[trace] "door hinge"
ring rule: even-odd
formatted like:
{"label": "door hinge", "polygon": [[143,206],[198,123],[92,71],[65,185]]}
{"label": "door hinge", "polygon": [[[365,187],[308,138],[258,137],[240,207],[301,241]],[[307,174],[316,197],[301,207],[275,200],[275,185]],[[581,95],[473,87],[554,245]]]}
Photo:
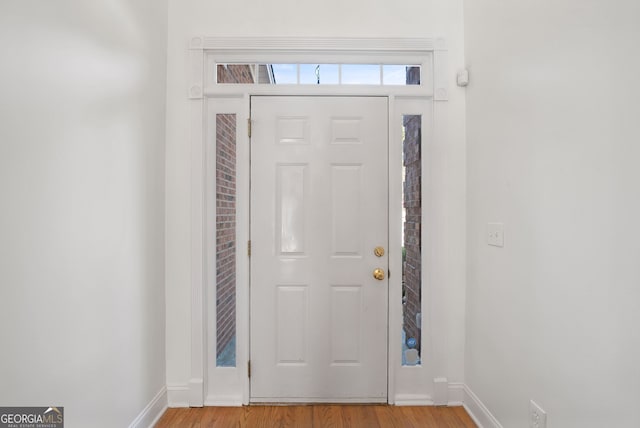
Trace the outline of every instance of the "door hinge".
{"label": "door hinge", "polygon": [[247,245],[247,253],[250,258],[251,255],[251,240],[248,240]]}
{"label": "door hinge", "polygon": [[251,138],[252,134],[252,123],[251,118],[248,118],[247,121],[247,125],[248,137]]}
{"label": "door hinge", "polygon": [[250,379],[251,375],[251,362],[249,359],[248,364],[248,376]]}

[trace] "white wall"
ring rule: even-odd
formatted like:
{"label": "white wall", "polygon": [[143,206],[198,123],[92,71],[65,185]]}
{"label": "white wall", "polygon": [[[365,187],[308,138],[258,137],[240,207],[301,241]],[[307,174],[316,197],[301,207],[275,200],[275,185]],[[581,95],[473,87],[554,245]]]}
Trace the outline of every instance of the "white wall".
{"label": "white wall", "polygon": [[[548,413],[548,428],[638,427],[637,403],[640,399],[640,332],[640,187],[640,130],[638,126],[640,58],[638,52],[640,4],[633,0],[623,0],[612,3],[592,0],[522,1],[473,0],[465,2],[466,57],[472,75],[467,94],[468,214],[468,258],[466,382],[505,428],[528,427],[528,401],[534,398]],[[488,247],[485,238],[486,223],[497,221],[505,222],[506,242],[505,248]]]}
{"label": "white wall", "polygon": [[[190,374],[190,268],[190,161],[187,89],[187,44],[191,37],[199,35],[216,36],[407,37],[444,37],[448,40],[452,73],[463,65],[463,47],[462,1],[432,0],[410,0],[400,5],[389,0],[313,1],[277,0],[266,2],[244,0],[229,2],[203,2],[195,0],[171,0],[169,8],[167,163],[166,237],[167,243],[167,380],[170,388],[186,388]],[[438,149],[443,159],[441,198],[439,202],[443,238],[448,242],[441,255],[440,287],[434,294],[434,311],[438,311],[437,317],[441,334],[438,344],[439,374],[460,382],[463,376],[465,255],[465,192],[464,93],[452,83],[448,105],[437,110],[446,125],[439,131],[443,144]]]}
{"label": "white wall", "polygon": [[111,0],[85,1],[62,1],[8,2],[0,3],[0,229],[0,401],[1,405],[64,406],[67,426],[116,427],[128,426],[165,385],[164,205],[165,89],[167,2]]}

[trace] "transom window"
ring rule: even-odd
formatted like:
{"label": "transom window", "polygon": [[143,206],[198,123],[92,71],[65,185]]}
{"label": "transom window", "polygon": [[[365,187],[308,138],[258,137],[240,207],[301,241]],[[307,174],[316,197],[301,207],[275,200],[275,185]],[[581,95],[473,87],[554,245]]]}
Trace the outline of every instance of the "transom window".
{"label": "transom window", "polygon": [[219,84],[256,84],[279,85],[380,85],[387,86],[392,85],[401,86],[421,84],[421,66],[409,64],[306,64],[302,63],[294,64],[260,64],[238,63],[217,63],[216,68],[216,77],[215,81]]}

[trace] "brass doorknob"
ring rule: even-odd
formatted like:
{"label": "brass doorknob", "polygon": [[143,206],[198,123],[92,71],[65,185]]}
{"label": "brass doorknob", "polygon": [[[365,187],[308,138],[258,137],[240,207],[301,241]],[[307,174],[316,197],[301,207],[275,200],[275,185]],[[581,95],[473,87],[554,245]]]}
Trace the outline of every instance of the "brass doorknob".
{"label": "brass doorknob", "polygon": [[378,268],[373,271],[373,277],[377,280],[382,280],[385,278],[385,274],[383,269]]}

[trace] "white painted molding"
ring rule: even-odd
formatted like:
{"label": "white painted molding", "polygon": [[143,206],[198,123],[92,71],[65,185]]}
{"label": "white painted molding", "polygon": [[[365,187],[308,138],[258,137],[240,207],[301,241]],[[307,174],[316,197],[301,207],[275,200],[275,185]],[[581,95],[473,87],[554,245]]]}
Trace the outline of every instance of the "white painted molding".
{"label": "white painted molding", "polygon": [[430,396],[422,394],[396,394],[394,400],[394,404],[397,406],[430,406],[434,405],[432,398]]}
{"label": "white painted molding", "polygon": [[239,407],[243,406],[244,401],[242,396],[211,396],[211,395],[206,398],[204,405],[207,406],[235,407]]}
{"label": "white painted molding", "polygon": [[148,404],[129,426],[129,428],[152,428],[158,420],[159,420],[166,410],[168,406],[167,395],[167,389],[164,385],[153,399]]}
{"label": "white painted molding", "polygon": [[447,406],[462,406],[464,402],[464,389],[465,385],[462,383],[458,383],[450,382],[448,385],[448,401]]}
{"label": "white painted molding", "polygon": [[206,344],[205,335],[207,331],[205,313],[206,294],[203,268],[204,250],[204,183],[205,178],[204,174],[203,125],[203,100],[191,100],[190,104],[191,134],[191,261],[191,369],[189,403],[191,407],[202,407],[204,400],[204,384],[206,352]]}
{"label": "white painted molding", "polygon": [[190,50],[189,53],[190,60],[189,61],[189,66],[188,99],[201,99],[204,94],[204,56],[202,50]]}
{"label": "white painted molding", "polygon": [[204,37],[196,36],[192,37],[189,43],[189,49],[192,50],[203,50],[204,48]]}
{"label": "white painted molding", "polygon": [[499,421],[494,417],[488,409],[476,395],[472,391],[465,383],[463,390],[464,394],[463,403],[464,407],[479,428],[503,428]]}
{"label": "white painted molding", "polygon": [[201,85],[200,85],[195,84],[190,86],[189,91],[189,99],[201,99],[203,95],[203,89]]}
{"label": "white painted molding", "polygon": [[449,401],[448,394],[449,390],[449,386],[447,378],[443,377],[433,378],[433,399],[434,405],[439,406],[446,406]]}
{"label": "white painted molding", "polygon": [[173,408],[185,407],[189,407],[189,385],[185,384],[174,384],[172,385],[167,385],[167,397],[168,407]]}
{"label": "white painted molding", "polygon": [[204,382],[202,378],[195,379],[191,379],[189,385],[189,407],[203,407],[204,403]]}
{"label": "white painted molding", "polygon": [[434,42],[434,50],[439,51],[444,51],[448,50],[448,46],[445,38],[436,38]]}
{"label": "white painted molding", "polygon": [[435,51],[436,42],[430,38],[306,38],[302,37],[290,38],[266,37],[192,37],[190,44],[190,50],[208,50],[237,52],[242,51],[297,51],[302,52],[335,51],[400,52],[424,52]]}
{"label": "white painted molding", "polygon": [[[422,118],[431,118],[433,114],[432,97],[437,94],[431,91],[439,90],[437,100],[447,100],[447,48],[445,39],[415,38],[410,39],[390,38],[227,38],[194,36],[188,42],[188,80],[185,88],[189,102],[191,165],[191,283],[191,335],[189,384],[167,387],[169,407],[199,407],[205,404],[235,402],[234,397],[242,390],[244,405],[249,401],[249,383],[245,375],[235,385],[230,382],[212,382],[211,355],[206,355],[214,349],[208,343],[209,333],[208,318],[213,315],[206,303],[209,284],[207,280],[206,213],[205,180],[206,176],[205,153],[205,116],[207,103],[210,98],[235,98],[246,106],[248,116],[249,95],[263,95],[276,91],[270,95],[361,95],[404,96],[406,102],[419,98],[427,104],[421,107],[432,114],[424,114]],[[214,62],[221,58],[243,59],[253,64],[272,55],[290,58],[294,61],[301,61],[304,57],[325,58],[334,55],[339,58],[357,56],[362,62],[374,57],[394,62],[406,58],[417,58],[422,66],[431,71],[421,86],[388,86],[377,88],[323,88],[295,86],[255,85],[249,91],[241,85],[216,85]],[[241,289],[237,297],[238,317],[238,367],[244,367],[248,356],[249,330],[249,305],[248,290]],[[427,395],[393,394],[397,390],[395,383],[389,390],[390,401],[398,405],[433,405],[432,397]],[[403,390],[406,392],[421,391],[422,380],[412,375],[402,379],[412,386]],[[237,238],[248,237],[248,216],[242,232]],[[398,376],[398,367],[389,369],[390,376]],[[219,396],[227,390],[233,394],[225,398]],[[398,357],[389,359],[391,364],[398,364]],[[400,377],[393,377],[388,381],[395,382]],[[437,125],[428,123],[428,128],[432,129]],[[238,124],[239,133],[244,125]],[[213,392],[210,385],[217,385]],[[248,276],[248,269],[243,275]]]}
{"label": "white painted molding", "polygon": [[448,65],[448,51],[444,50],[438,50],[433,53],[434,91],[433,93],[435,101],[447,101],[448,99],[449,72]]}

